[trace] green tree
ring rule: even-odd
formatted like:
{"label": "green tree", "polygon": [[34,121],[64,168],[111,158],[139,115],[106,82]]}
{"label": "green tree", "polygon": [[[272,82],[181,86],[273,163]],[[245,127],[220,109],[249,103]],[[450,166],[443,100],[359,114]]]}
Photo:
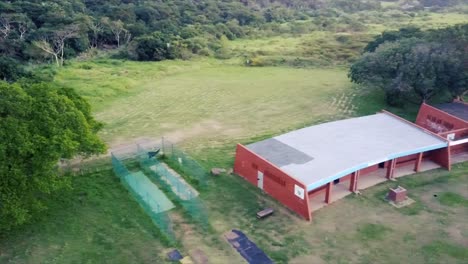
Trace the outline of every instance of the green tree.
{"label": "green tree", "polygon": [[462,51],[453,46],[446,43],[429,42],[419,39],[412,38],[399,41],[382,44],[374,52],[365,54],[350,67],[349,76],[353,82],[361,84],[366,84],[372,87],[383,89],[386,94],[387,102],[394,105],[399,103],[403,99],[413,101],[414,97],[418,99],[418,104],[422,101],[430,99],[439,93],[446,92],[450,92],[455,97],[459,96],[465,92],[467,88],[467,73],[465,63],[462,58]]}
{"label": "green tree", "polygon": [[28,76],[26,72],[19,62],[12,58],[5,56],[0,56],[0,80],[8,81],[9,82],[17,80],[22,77]]}
{"label": "green tree", "polygon": [[386,42],[391,42],[407,38],[414,38],[412,37],[419,38],[421,37],[425,34],[419,28],[413,27],[408,27],[406,28],[402,28],[397,31],[386,31],[384,32],[380,35],[376,37],[373,41],[369,42],[365,48],[364,49],[365,52],[374,52],[378,47],[380,45]]}
{"label": "green tree", "polygon": [[106,150],[104,143],[98,138],[97,133],[102,125],[92,118],[89,104],[71,89],[61,89],[44,83],[36,84],[9,84],[5,82],[0,82],[0,230],[6,230],[25,223],[31,220],[47,206],[44,202],[45,198],[53,192],[68,186],[69,178],[58,174],[57,166],[60,158],[71,158],[77,155],[87,155],[102,153]]}
{"label": "green tree", "polygon": [[130,50],[129,48],[130,57],[142,61],[159,61],[169,59],[176,59],[178,51],[178,46],[174,42],[174,37],[160,32],[156,32],[150,35],[146,35],[135,39],[131,45]]}

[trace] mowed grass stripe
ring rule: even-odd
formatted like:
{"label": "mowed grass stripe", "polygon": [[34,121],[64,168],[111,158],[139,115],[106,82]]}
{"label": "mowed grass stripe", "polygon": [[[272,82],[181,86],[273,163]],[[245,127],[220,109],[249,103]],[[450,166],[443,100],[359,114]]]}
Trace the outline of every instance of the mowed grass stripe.
{"label": "mowed grass stripe", "polygon": [[[146,63],[135,72],[133,62],[106,63],[99,67],[109,67],[114,70],[105,69],[92,75],[82,74],[83,82],[77,78],[65,81],[58,76],[58,81],[64,85],[75,87],[80,93],[85,94],[93,104],[97,118],[106,123],[102,136],[111,145],[124,143],[138,137],[146,136],[155,137],[177,133],[174,140],[202,141],[201,144],[216,138],[225,139],[228,135],[232,142],[260,134],[276,133],[321,119],[330,119],[341,112],[331,104],[335,95],[348,91],[350,85],[344,69],[320,69],[266,68],[252,68],[225,64],[209,60],[202,60],[189,63],[183,62],[177,67],[176,62]],[[122,77],[128,86],[135,82],[139,85],[129,87],[126,91],[106,92],[107,86],[100,86],[101,80],[105,81],[109,72],[122,72],[127,71],[126,75]],[[80,73],[81,67],[78,62],[67,69],[68,74],[75,69]],[[108,94],[106,106],[102,107],[100,102],[102,94]],[[173,70],[167,70],[166,64],[172,66]],[[94,96],[89,91],[99,91]]]}

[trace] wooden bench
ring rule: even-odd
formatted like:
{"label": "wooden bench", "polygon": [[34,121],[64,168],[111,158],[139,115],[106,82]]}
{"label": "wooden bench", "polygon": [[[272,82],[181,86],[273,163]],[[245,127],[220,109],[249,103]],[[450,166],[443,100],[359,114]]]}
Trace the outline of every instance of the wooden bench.
{"label": "wooden bench", "polygon": [[257,218],[260,219],[261,219],[273,214],[274,210],[273,208],[267,208],[261,211],[257,212]]}

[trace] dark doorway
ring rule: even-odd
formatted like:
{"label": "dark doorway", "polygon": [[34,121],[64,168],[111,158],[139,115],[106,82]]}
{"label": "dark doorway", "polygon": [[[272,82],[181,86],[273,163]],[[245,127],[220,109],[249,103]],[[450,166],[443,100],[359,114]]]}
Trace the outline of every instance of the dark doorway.
{"label": "dark doorway", "polygon": [[378,168],[384,168],[385,166],[385,162],[382,162],[378,164]]}

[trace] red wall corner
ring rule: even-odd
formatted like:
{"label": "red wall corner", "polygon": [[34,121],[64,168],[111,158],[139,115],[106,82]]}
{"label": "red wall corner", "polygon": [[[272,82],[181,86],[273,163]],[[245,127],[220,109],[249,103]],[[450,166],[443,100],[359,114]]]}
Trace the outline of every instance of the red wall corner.
{"label": "red wall corner", "polygon": [[[309,202],[307,188],[304,184],[296,180],[284,172],[276,166],[247,149],[244,145],[238,144],[236,150],[236,156],[234,164],[234,172],[238,175],[242,177],[255,186],[257,186],[257,176],[258,170],[264,174],[263,189],[264,191],[290,209],[309,221],[311,220],[311,213],[309,207]],[[301,189],[302,187],[303,193],[302,199],[295,194],[296,189]]]}
{"label": "red wall corner", "polygon": [[451,147],[449,146],[444,148],[431,151],[431,156],[430,156],[432,160],[440,165],[450,171],[451,169],[451,150],[450,152]]}
{"label": "red wall corner", "polygon": [[467,127],[467,122],[432,106],[423,103],[420,108],[417,116],[416,123],[418,125],[435,133],[441,133],[454,130],[461,129]]}

